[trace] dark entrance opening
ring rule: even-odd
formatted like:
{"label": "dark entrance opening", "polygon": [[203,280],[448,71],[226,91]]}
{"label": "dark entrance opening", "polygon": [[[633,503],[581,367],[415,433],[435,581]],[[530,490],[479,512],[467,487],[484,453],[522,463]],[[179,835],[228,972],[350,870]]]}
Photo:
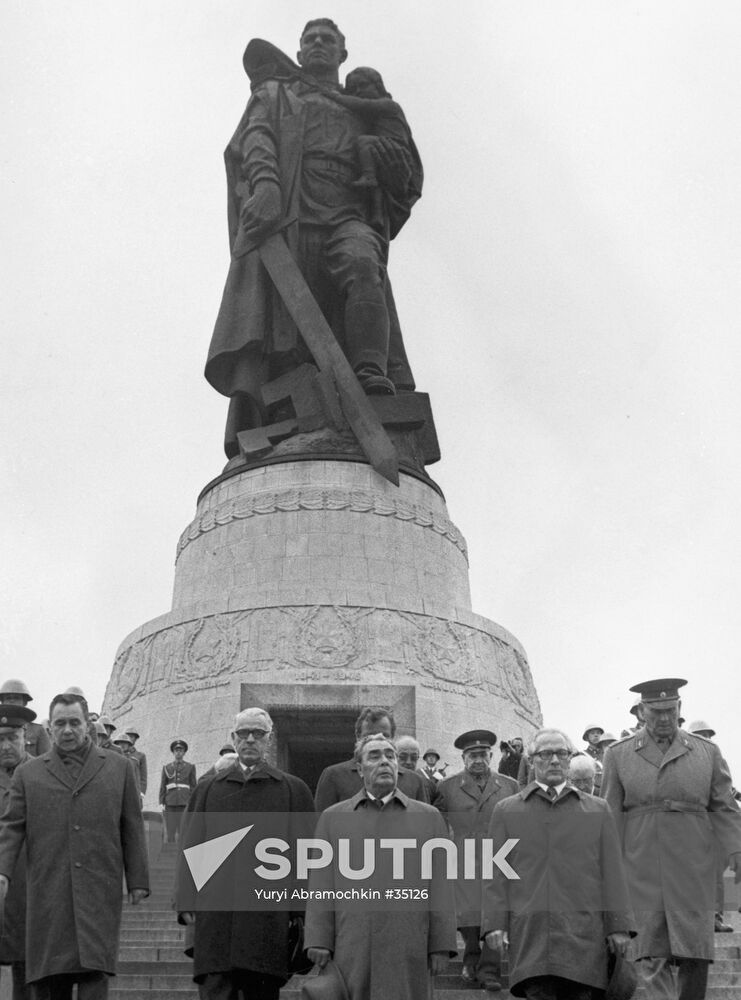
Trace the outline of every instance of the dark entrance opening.
{"label": "dark entrance opening", "polygon": [[303,707],[299,708],[271,708],[275,730],[276,750],[276,763],[278,768],[303,779],[314,794],[318,779],[325,767],[350,758],[353,752],[354,740],[354,726],[358,714],[356,709]]}

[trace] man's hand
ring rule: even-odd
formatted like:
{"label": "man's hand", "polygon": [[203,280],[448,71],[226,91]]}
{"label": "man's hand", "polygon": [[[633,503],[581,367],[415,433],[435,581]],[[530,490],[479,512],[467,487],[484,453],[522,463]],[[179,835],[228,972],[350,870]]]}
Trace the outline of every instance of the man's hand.
{"label": "man's hand", "polygon": [[312,947],[307,950],[307,955],[309,960],[323,970],[331,957],[331,953],[330,950],[323,948],[316,948]]}
{"label": "man's hand", "polygon": [[447,966],[449,957],[447,952],[437,952],[429,954],[429,967],[432,975],[438,975],[443,973]]}
{"label": "man's hand", "polygon": [[241,231],[244,236],[255,238],[268,232],[282,218],[282,202],[280,185],[275,181],[263,180],[258,182],[253,193],[242,206],[240,219],[241,223]]}
{"label": "man's hand", "polygon": [[150,894],[147,889],[133,889],[128,895],[128,900],[131,905],[137,905]]}
{"label": "man's hand", "polygon": [[607,942],[609,950],[615,955],[624,957],[627,951],[630,941],[630,935],[622,932],[618,932],[607,935]]}
{"label": "man's hand", "polygon": [[407,150],[387,137],[380,136],[375,138],[372,148],[377,166],[378,179],[382,187],[392,195],[398,197],[404,196],[407,191],[412,172],[412,163],[411,158]]}
{"label": "man's hand", "polygon": [[734,882],[737,884],[741,882],[741,852],[737,852],[730,855],[729,862],[729,866],[734,872]]}
{"label": "man's hand", "polygon": [[502,930],[489,931],[485,936],[485,941],[490,948],[500,953],[504,952],[509,946],[508,932]]}
{"label": "man's hand", "polygon": [[178,916],[179,918],[179,922],[185,925],[191,925],[195,923],[195,913],[191,911],[181,911]]}

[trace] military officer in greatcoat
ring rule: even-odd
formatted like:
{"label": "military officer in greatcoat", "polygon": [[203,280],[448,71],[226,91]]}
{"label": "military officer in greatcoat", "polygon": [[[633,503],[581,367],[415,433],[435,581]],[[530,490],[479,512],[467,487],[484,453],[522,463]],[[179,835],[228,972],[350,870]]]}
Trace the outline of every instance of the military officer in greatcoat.
{"label": "military officer in greatcoat", "polygon": [[164,809],[166,840],[170,844],[176,840],[183,814],[197,782],[195,766],[183,758],[189,747],[185,740],[177,739],[170,744],[170,750],[173,754],[173,761],[163,766],[160,787],[159,802]]}
{"label": "military officer in greatcoat", "polygon": [[[736,881],[741,880],[741,811],[733,796],[729,769],[716,744],[679,728],[679,689],[687,682],[675,677],[644,682],[630,688],[641,695],[640,712],[645,724],[642,730],[613,744],[605,753],[602,792],[620,828],[628,885],[639,931],[633,951],[648,1000],[703,1000],[706,994],[708,970],[714,951],[715,869],[718,850],[722,850],[736,874]],[[673,966],[678,966],[676,987]]]}
{"label": "military officer in greatcoat", "polygon": [[[438,786],[435,804],[448,822],[458,847],[459,865],[463,864],[464,854],[462,842],[469,837],[480,841],[486,836],[494,806],[501,800],[518,792],[518,783],[509,776],[494,773],[491,768],[492,753],[497,737],[492,731],[481,729],[462,733],[454,742],[454,746],[462,752],[464,770],[445,779]],[[474,880],[459,878],[455,884],[456,896],[457,925],[465,944],[462,974],[464,981],[479,984],[491,992],[500,990],[500,957],[485,942],[482,948],[480,929],[482,901],[482,880],[478,877]],[[480,868],[480,857],[477,849],[476,862]]]}
{"label": "military officer in greatcoat", "polygon": [[[48,733],[42,724],[34,722],[28,722],[25,729],[25,752],[31,756],[35,757],[47,752],[51,745]],[[33,699],[27,686],[23,681],[16,679],[11,679],[0,685],[0,705],[15,705],[27,707],[29,702]],[[37,713],[33,713],[34,719]]]}
{"label": "military officer in greatcoat", "polygon": [[[6,896],[0,935],[0,964],[10,966],[12,970],[13,990],[13,1000],[30,1000],[31,994],[26,984],[25,953],[26,897],[25,850],[19,858],[12,884]],[[0,816],[4,812],[8,802],[11,784],[16,768],[32,758],[25,750],[25,727],[31,724],[36,717],[36,713],[24,706],[8,704],[0,707]]]}

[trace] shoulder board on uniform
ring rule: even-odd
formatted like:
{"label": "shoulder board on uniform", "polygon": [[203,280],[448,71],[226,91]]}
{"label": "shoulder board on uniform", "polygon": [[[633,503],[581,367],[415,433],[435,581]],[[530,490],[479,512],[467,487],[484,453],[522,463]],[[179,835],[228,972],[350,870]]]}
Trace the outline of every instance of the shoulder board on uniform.
{"label": "shoulder board on uniform", "polygon": [[720,752],[717,745],[713,740],[695,733],[691,733],[680,729],[679,734],[684,746],[689,748],[693,746],[693,741],[702,745],[707,748],[712,752]]}

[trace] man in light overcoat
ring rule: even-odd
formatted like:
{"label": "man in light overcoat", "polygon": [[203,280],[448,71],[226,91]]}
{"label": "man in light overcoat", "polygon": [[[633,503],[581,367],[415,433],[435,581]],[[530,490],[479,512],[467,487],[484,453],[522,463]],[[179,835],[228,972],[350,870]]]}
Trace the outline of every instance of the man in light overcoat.
{"label": "man in light overcoat", "polygon": [[608,948],[622,959],[634,928],[614,818],[605,802],[570,785],[567,780],[574,747],[567,735],[557,729],[542,729],[527,748],[535,779],[523,790],[495,805],[488,832],[496,852],[505,842],[514,845],[505,858],[516,876],[496,868],[493,877],[486,881],[483,896],[482,930],[490,947],[498,951],[508,944],[511,995],[532,1000],[599,1000],[607,986]]}
{"label": "man in light overcoat", "polygon": [[[452,881],[448,880],[439,848],[427,874],[420,862],[420,845],[431,840],[448,841],[444,821],[431,805],[409,798],[397,788],[398,764],[396,747],[387,736],[379,733],[360,738],[354,751],[364,785],[353,797],[329,807],[320,817],[314,837],[332,845],[334,865],[312,871],[309,886],[311,892],[328,891],[328,901],[322,901],[314,894],[307,904],[305,943],[309,959],[323,969],[332,957],[345,983],[349,1000],[430,1000],[432,975],[440,973],[456,950]],[[364,853],[370,841],[374,848],[373,873],[363,880],[348,879],[337,864],[343,842],[350,842],[349,854]],[[417,845],[404,851],[403,878],[392,872],[391,851],[381,849],[381,845],[400,842]],[[373,887],[381,898],[345,901],[352,893]]]}
{"label": "man in light overcoat", "polygon": [[[733,795],[729,769],[716,744],[679,728],[679,688],[686,683],[683,679],[672,678],[643,682],[630,689],[640,694],[644,728],[612,745],[605,754],[602,792],[619,825],[632,904],[639,930],[634,953],[648,1000],[704,1000],[709,968],[714,952],[715,870],[718,849],[728,856],[738,882],[741,874],[741,813]],[[678,965],[677,987],[674,982],[673,965]]]}

